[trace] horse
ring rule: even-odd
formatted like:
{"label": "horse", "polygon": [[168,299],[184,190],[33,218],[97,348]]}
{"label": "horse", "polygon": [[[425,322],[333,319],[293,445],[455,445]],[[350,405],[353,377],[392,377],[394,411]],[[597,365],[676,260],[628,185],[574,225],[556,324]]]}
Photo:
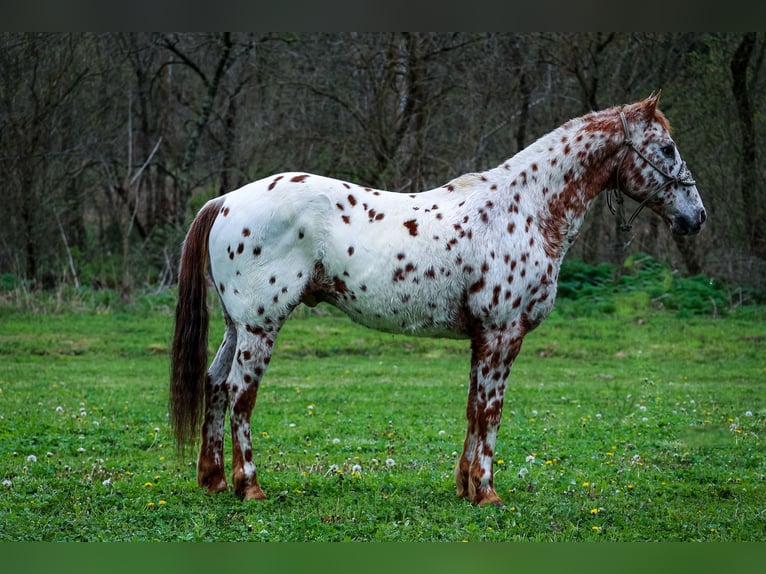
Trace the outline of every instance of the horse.
{"label": "horse", "polygon": [[[312,307],[322,301],[341,309],[354,321],[379,331],[470,340],[471,353],[465,439],[455,473],[457,495],[477,505],[503,505],[494,487],[493,460],[507,381],[525,335],[540,325],[553,308],[561,262],[577,236],[590,205],[602,191],[608,192],[609,206],[629,228],[641,208],[649,207],[667,223],[672,233],[684,235],[699,233],[707,217],[695,182],[670,135],[669,121],[658,108],[659,92],[633,104],[612,107],[569,120],[495,168],[479,173],[466,173],[435,189],[409,194],[386,191],[303,172],[282,173],[260,179],[207,202],[197,214],[184,240],[180,264],[169,395],[170,421],[179,450],[194,445],[201,434],[197,465],[197,483],[209,493],[228,491],[223,452],[225,418],[228,410],[231,430],[233,492],[243,500],[266,498],[257,478],[252,449],[250,419],[281,326],[300,302]],[[208,279],[220,298],[225,324],[224,338],[209,368],[207,346],[209,321],[206,297]],[[630,219],[624,219],[623,193],[640,204]]]}

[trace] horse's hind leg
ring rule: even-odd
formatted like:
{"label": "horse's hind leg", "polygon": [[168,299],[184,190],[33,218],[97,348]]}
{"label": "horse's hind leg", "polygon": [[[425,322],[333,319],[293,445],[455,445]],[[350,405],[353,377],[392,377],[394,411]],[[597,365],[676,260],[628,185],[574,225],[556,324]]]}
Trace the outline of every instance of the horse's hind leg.
{"label": "horse's hind leg", "polygon": [[250,422],[261,380],[268,366],[279,327],[272,324],[268,327],[259,325],[239,325],[237,349],[230,377],[230,417],[233,455],[232,476],[234,492],[243,499],[262,499],[266,497],[258,483],[252,449],[251,426]]}
{"label": "horse's hind leg", "polygon": [[236,329],[226,314],[226,330],[222,343],[208,372],[205,385],[205,408],[204,419],[201,432],[201,443],[197,465],[197,474],[198,484],[209,492],[219,492],[228,490],[224,467],[223,437],[226,411],[228,400],[228,385],[227,380],[233,360],[237,339]]}

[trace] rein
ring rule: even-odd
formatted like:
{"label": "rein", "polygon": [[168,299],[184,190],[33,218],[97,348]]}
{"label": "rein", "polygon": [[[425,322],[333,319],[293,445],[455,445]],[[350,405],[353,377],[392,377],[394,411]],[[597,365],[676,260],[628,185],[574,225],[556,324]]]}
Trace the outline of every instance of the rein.
{"label": "rein", "polygon": [[[622,145],[626,147],[618,165],[616,177],[616,187],[607,191],[607,205],[612,214],[618,216],[621,221],[621,229],[626,232],[631,230],[634,221],[643,208],[663,190],[672,185],[677,183],[688,186],[697,184],[683,159],[675,177],[659,167],[643,154],[633,143],[626,118],[624,112],[620,111],[620,115],[625,137]],[[639,205],[630,217],[626,221],[624,210],[624,203],[623,192],[619,189],[620,170],[627,154],[630,150],[634,151],[640,158],[663,176],[666,181],[650,193]],[[613,205],[617,202],[617,208]]]}

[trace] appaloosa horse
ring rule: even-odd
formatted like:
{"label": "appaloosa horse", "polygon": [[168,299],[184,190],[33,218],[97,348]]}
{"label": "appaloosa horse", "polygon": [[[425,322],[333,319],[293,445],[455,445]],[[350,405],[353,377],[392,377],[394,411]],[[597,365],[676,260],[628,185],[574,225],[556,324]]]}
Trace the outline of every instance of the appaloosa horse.
{"label": "appaloosa horse", "polygon": [[[201,422],[201,443],[197,465],[198,484],[211,492],[228,490],[223,453],[224,420],[229,409],[233,452],[232,478],[234,493],[245,499],[265,498],[257,479],[252,450],[250,420],[260,382],[267,368],[280,327],[297,304],[327,302],[344,311],[354,321],[381,331],[470,339],[472,352],[467,407],[467,433],[456,471],[457,493],[477,504],[502,504],[493,484],[493,459],[508,375],[526,334],[538,326],[553,308],[560,263],[576,237],[590,204],[604,189],[621,201],[620,192],[657,212],[676,235],[697,233],[707,217],[694,182],[669,133],[669,123],[657,108],[659,93],[637,103],[592,113],[564,124],[492,170],[465,174],[436,189],[414,194],[388,192],[307,173],[284,173],[261,179],[209,202],[200,210],[185,239],[180,271],[170,391],[170,415],[179,447],[194,443]],[[222,305],[227,330],[212,365],[207,369],[208,314],[206,304],[207,261]]]}

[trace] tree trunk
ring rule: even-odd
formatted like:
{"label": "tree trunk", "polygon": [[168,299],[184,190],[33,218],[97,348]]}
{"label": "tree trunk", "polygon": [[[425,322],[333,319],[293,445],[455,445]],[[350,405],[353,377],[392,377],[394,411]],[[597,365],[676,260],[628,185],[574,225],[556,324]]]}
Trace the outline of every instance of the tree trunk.
{"label": "tree trunk", "polygon": [[741,190],[744,206],[744,216],[746,239],[752,254],[766,257],[766,232],[761,224],[762,218],[760,199],[761,191],[757,175],[756,140],[753,109],[748,82],[748,69],[756,44],[757,36],[756,32],[748,32],[742,35],[740,43],[732,57],[730,65],[732,76],[732,92],[736,103],[739,121],[741,144],[740,155],[741,177]]}

